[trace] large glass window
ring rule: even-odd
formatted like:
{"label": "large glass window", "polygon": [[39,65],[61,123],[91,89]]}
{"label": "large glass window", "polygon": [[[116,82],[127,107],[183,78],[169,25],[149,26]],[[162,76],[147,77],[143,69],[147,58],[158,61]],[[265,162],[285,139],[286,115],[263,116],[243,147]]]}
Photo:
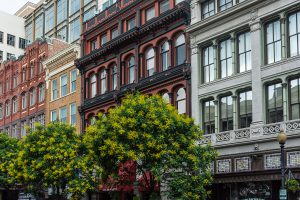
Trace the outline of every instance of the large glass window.
{"label": "large glass window", "polygon": [[300,118],[300,78],[295,78],[297,79],[292,79],[289,83],[289,88],[290,98],[289,103],[290,101],[290,118],[291,120],[298,119]]}
{"label": "large glass window", "polygon": [[72,42],[80,38],[80,21],[78,17],[77,19],[76,19],[70,23],[70,42]]}
{"label": "large glass window", "polygon": [[28,24],[25,28],[25,39],[27,40],[27,44],[30,44],[33,40],[33,36],[32,23]]}
{"label": "large glass window", "polygon": [[135,58],[133,56],[129,59],[128,66],[128,82],[129,84],[134,82],[135,80]]}
{"label": "large glass window", "polygon": [[203,109],[204,113],[203,120],[203,124],[204,134],[211,134],[215,132],[215,109],[214,102],[211,100],[203,103]]}
{"label": "large glass window", "polygon": [[170,4],[169,0],[163,0],[165,1],[161,1],[160,4],[160,14],[164,13],[165,12],[170,9]]}
{"label": "large glass window", "polygon": [[67,28],[65,25],[62,29],[58,30],[57,34],[57,38],[59,39],[67,42]]}
{"label": "large glass window", "polygon": [[170,67],[169,62],[169,44],[167,40],[166,42],[164,42],[161,48],[161,59],[162,69],[163,71],[168,69],[169,65]]}
{"label": "large glass window", "polygon": [[53,5],[49,7],[45,12],[45,31],[46,33],[51,30],[54,26],[54,7]]}
{"label": "large glass window", "polygon": [[233,104],[232,97],[230,96],[225,96],[227,97],[222,97],[220,101],[220,130],[222,131],[226,131],[233,130]]}
{"label": "large glass window", "polygon": [[202,12],[202,18],[204,19],[211,16],[215,14],[215,0],[209,0],[205,1],[205,2],[201,4]]}
{"label": "large glass window", "polygon": [[45,85],[43,84],[41,84],[38,89],[39,89],[39,102],[43,102],[45,99]]}
{"label": "large glass window", "polygon": [[116,90],[117,88],[117,78],[118,80],[117,71],[117,67],[115,64],[112,68],[112,90]]}
{"label": "large glass window", "polygon": [[289,40],[289,48],[290,46],[289,54],[291,57],[300,54],[300,11],[298,11],[298,12],[291,14],[288,19],[289,19],[289,30],[288,34]]}
{"label": "large glass window", "polygon": [[221,49],[219,50],[220,56],[220,64],[221,74],[221,78],[224,78],[232,75],[233,74],[232,61],[232,55],[231,44],[231,40],[230,39],[220,42],[219,48]]}
{"label": "large glass window", "polygon": [[52,98],[50,99],[55,100],[57,99],[57,80],[52,80],[52,89],[51,96]]}
{"label": "large glass window", "polygon": [[45,15],[41,14],[39,16],[35,18],[35,39],[38,38],[42,38],[44,34],[44,16]]}
{"label": "large glass window", "polygon": [[276,83],[278,84],[274,84],[267,86],[267,122],[270,123],[274,123],[283,121],[283,94],[282,87],[281,83]]}
{"label": "large glass window", "polygon": [[252,91],[247,91],[239,94],[239,128],[245,128],[250,127],[250,125],[252,122]]}
{"label": "large glass window", "polygon": [[146,60],[147,72],[147,76],[152,76],[154,73],[154,64],[155,60],[154,55],[154,50],[155,49],[151,48],[146,52]]}
{"label": "large glass window", "polygon": [[72,70],[70,74],[71,78],[71,90],[70,88],[71,92],[75,92],[76,90],[76,86],[77,74],[77,70],[73,70],[73,72]]}
{"label": "large glass window", "polygon": [[61,95],[60,93],[61,97],[68,95],[67,94],[67,75],[65,74],[66,75],[62,75],[60,78],[60,89]]}
{"label": "large glass window", "polygon": [[70,15],[74,14],[75,12],[79,11],[80,7],[80,0],[70,0]]}
{"label": "large glass window", "polygon": [[239,52],[239,58],[238,56],[239,62],[239,72],[243,72],[246,71],[251,70],[252,65],[251,58],[251,43],[250,32],[246,32],[246,33],[241,34],[238,36],[238,40],[239,44],[238,43]]}
{"label": "large glass window", "polygon": [[277,20],[266,25],[266,44],[267,60],[267,64],[273,63],[278,61],[281,60],[281,33],[280,22],[281,21]]}
{"label": "large glass window", "polygon": [[92,98],[96,96],[97,92],[97,88],[96,79],[97,79],[95,74],[93,75],[92,76],[90,80],[91,88],[91,96]]}
{"label": "large glass window", "polygon": [[64,107],[60,108],[60,120],[62,123],[66,123],[67,121],[67,109],[65,105]]}
{"label": "large glass window", "polygon": [[186,93],[184,88],[181,88],[177,91],[176,102],[178,113],[179,114],[185,114],[186,112]]}
{"label": "large glass window", "polygon": [[103,69],[100,74],[100,78],[101,88],[101,94],[104,94],[105,93],[107,89],[106,84],[106,71],[107,70]]}
{"label": "large glass window", "polygon": [[27,107],[27,94],[25,93],[24,92],[21,96],[22,109],[28,108]]}
{"label": "large glass window", "polygon": [[76,103],[72,103],[70,106],[70,124],[72,125],[76,125]]}
{"label": "large glass window", "polygon": [[111,39],[112,39],[116,38],[119,34],[119,31],[117,26],[116,28],[112,29],[111,32]]}
{"label": "large glass window", "polygon": [[29,91],[30,95],[29,97],[30,101],[30,106],[33,106],[35,104],[36,100],[36,89],[34,88]]}
{"label": "large glass window", "polygon": [[18,110],[18,102],[16,101],[18,101],[17,97],[14,97],[12,100],[12,107],[13,113],[16,113]]}
{"label": "large glass window", "polygon": [[61,23],[61,22],[67,18],[67,5],[68,1],[66,0],[58,0],[57,3],[57,24]]}
{"label": "large glass window", "polygon": [[88,10],[89,11],[84,12],[83,20],[84,22],[92,18],[93,16],[94,18],[95,12],[95,8],[92,8]]}
{"label": "large glass window", "polygon": [[222,11],[227,9],[233,6],[233,0],[219,0],[219,10]]}
{"label": "large glass window", "polygon": [[203,64],[203,82],[206,83],[210,82],[214,80],[215,80],[215,70],[214,57],[213,46],[210,46],[203,49],[203,54],[202,52],[203,58],[202,60]]}
{"label": "large glass window", "polygon": [[101,36],[101,46],[102,46],[108,42],[108,38],[107,34],[105,34]]}
{"label": "large glass window", "polygon": [[152,7],[146,10],[146,21],[147,21],[155,17],[155,9],[156,8]]}
{"label": "large glass window", "polygon": [[176,55],[176,62],[177,66],[183,64],[184,64],[184,63],[186,59],[186,52],[185,37],[182,33],[180,36],[179,34],[179,38],[178,36],[175,43]]}
{"label": "large glass window", "polygon": [[131,30],[132,29],[136,26],[135,22],[135,18],[130,18],[132,19],[127,20],[127,31]]}

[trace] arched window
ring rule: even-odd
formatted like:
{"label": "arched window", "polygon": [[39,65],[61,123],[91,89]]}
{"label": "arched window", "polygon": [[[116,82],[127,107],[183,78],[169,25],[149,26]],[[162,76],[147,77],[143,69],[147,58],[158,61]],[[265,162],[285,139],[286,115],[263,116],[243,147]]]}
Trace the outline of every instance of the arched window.
{"label": "arched window", "polygon": [[129,60],[128,63],[128,82],[129,84],[134,82],[135,80],[135,59],[133,55]]}
{"label": "arched window", "polygon": [[27,106],[27,96],[25,92],[21,94],[21,101],[22,109],[25,109]]}
{"label": "arched window", "polygon": [[115,65],[111,68],[112,72],[112,76],[111,79],[112,77],[112,82],[111,87],[112,85],[112,90],[116,90],[117,88],[117,66]]}
{"label": "arched window", "polygon": [[23,68],[22,73],[22,82],[26,81],[26,70],[27,69]]}
{"label": "arched window", "polygon": [[35,104],[36,100],[36,92],[35,88],[33,88],[29,91],[30,95],[29,98],[30,106],[33,106]]}
{"label": "arched window", "polygon": [[96,116],[92,115],[88,117],[88,122],[87,120],[88,125],[95,125],[97,119]]}
{"label": "arched window", "polygon": [[105,93],[107,88],[106,85],[106,71],[107,70],[103,69],[100,74],[100,78],[101,88],[101,94],[104,94]]}
{"label": "arched window", "polygon": [[5,112],[6,116],[10,116],[10,103],[8,100],[5,104]]}
{"label": "arched window", "polygon": [[168,103],[170,103],[169,95],[166,91],[163,95],[162,93],[162,98]]}
{"label": "arched window", "polygon": [[3,117],[3,106],[4,105],[0,104],[0,119],[4,118]]}
{"label": "arched window", "polygon": [[186,112],[186,93],[184,88],[180,88],[177,92],[176,102],[177,106],[178,113],[181,114],[185,114]]}
{"label": "arched window", "polygon": [[184,63],[186,59],[186,52],[185,37],[182,33],[181,35],[177,37],[175,44],[176,54],[176,62],[177,66],[183,64],[184,64]]}
{"label": "arched window", "polygon": [[90,79],[91,89],[91,98],[95,97],[97,93],[97,88],[96,79],[97,79],[95,74],[93,74]]}
{"label": "arched window", "polygon": [[161,50],[161,57],[162,67],[162,71],[167,70],[169,66],[169,44],[167,41],[162,45]]}
{"label": "arched window", "polygon": [[43,84],[41,84],[38,89],[39,89],[38,93],[39,91],[39,102],[40,102],[44,101],[45,97],[45,85]]}
{"label": "arched window", "polygon": [[18,109],[17,98],[18,97],[13,97],[12,102],[12,107],[13,113],[16,113]]}
{"label": "arched window", "polygon": [[147,72],[147,76],[152,76],[154,72],[154,59],[155,61],[154,54],[154,49],[152,48],[150,49],[146,52],[146,60]]}

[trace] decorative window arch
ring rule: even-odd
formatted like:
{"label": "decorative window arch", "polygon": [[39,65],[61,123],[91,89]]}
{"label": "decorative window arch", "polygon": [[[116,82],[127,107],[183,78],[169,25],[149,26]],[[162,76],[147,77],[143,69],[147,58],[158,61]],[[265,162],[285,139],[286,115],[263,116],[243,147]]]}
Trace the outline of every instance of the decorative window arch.
{"label": "decorative window arch", "polygon": [[146,59],[147,75],[148,77],[153,75],[155,70],[154,71],[155,65],[155,53],[153,48],[151,48],[147,50],[146,53]]}
{"label": "decorative window arch", "polygon": [[128,84],[133,83],[135,80],[135,58],[136,57],[132,56],[128,59],[127,65],[128,71],[127,69],[128,73],[128,78],[127,76],[128,80],[127,79],[128,83]]}
{"label": "decorative window arch", "polygon": [[176,63],[177,67],[179,65],[184,64],[184,63],[186,59],[186,45],[185,38],[184,34],[180,34],[176,39],[175,43],[176,57]]}
{"label": "decorative window arch", "polygon": [[176,103],[177,109],[179,114],[185,114],[186,112],[186,92],[184,88],[180,88],[180,90],[179,88],[176,94]]}
{"label": "decorative window arch", "polygon": [[100,86],[101,90],[100,93],[103,94],[107,91],[107,86],[106,82],[107,78],[106,70],[104,67],[100,72],[100,80],[101,88]]}
{"label": "decorative window arch", "polygon": [[90,87],[91,93],[90,91],[91,98],[95,97],[97,94],[97,79],[96,74],[92,74],[94,75],[91,75],[90,80]]}
{"label": "decorative window arch", "polygon": [[169,92],[164,92],[163,94],[162,92],[162,97],[165,101],[166,100],[167,103],[170,103],[170,97],[168,93]]}
{"label": "decorative window arch", "polygon": [[167,70],[170,65],[169,62],[169,51],[170,49],[168,41],[166,41],[162,44],[161,49],[161,61],[162,71],[163,71]]}

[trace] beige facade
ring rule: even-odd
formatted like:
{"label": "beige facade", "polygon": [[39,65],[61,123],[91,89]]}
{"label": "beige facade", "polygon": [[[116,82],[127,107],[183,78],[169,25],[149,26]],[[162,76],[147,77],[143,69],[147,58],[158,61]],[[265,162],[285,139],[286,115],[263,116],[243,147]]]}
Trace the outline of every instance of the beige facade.
{"label": "beige facade", "polygon": [[79,45],[75,44],[70,46],[56,55],[50,58],[43,63],[45,67],[46,71],[46,105],[45,116],[46,124],[53,122],[51,121],[59,120],[66,123],[74,125],[76,128],[77,133],[80,133],[80,128],[81,122],[77,107],[80,105],[80,85],[81,83],[79,71],[76,68],[74,62],[76,59],[80,57],[80,49]]}

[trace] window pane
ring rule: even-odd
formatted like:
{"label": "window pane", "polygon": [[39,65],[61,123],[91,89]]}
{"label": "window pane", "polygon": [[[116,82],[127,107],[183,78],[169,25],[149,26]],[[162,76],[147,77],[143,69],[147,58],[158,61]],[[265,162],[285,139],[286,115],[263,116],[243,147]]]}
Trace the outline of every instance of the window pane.
{"label": "window pane", "polygon": [[146,19],[147,21],[155,17],[155,11],[154,7],[152,7],[146,10]]}

